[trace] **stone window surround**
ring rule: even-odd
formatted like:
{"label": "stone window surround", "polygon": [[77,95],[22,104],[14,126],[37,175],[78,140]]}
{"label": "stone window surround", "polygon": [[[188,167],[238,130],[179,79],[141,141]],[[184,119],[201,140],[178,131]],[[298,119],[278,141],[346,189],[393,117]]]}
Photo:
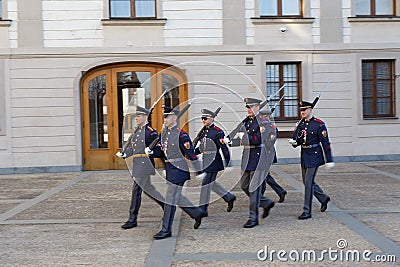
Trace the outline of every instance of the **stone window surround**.
{"label": "stone window surround", "polygon": [[0,59],[0,136],[6,135],[6,126],[5,119],[6,121],[5,112],[5,82],[4,75],[5,77],[4,68],[4,60]]}

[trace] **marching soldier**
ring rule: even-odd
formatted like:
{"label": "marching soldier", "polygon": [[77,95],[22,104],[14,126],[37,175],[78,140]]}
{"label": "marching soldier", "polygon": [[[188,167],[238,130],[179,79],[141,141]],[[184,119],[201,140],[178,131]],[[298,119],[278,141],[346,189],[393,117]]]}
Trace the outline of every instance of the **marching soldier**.
{"label": "marching soldier", "polygon": [[[154,239],[162,239],[170,237],[172,233],[171,230],[175,212],[176,210],[176,205],[180,206],[191,218],[195,220],[194,228],[197,229],[201,224],[201,220],[204,216],[202,208],[194,207],[192,203],[185,197],[181,194],[182,188],[185,182],[190,179],[189,169],[186,160],[187,157],[192,163],[196,170],[200,170],[201,167],[194,150],[192,143],[188,134],[177,126],[177,120],[180,110],[164,107],[164,126],[166,130],[161,136],[159,145],[161,146],[162,154],[155,157],[162,157],[165,163],[167,186],[166,201],[164,207],[164,212],[162,222],[162,228],[158,233],[154,235]],[[146,152],[151,153],[154,151],[149,151],[147,147]]]}
{"label": "marching soldier", "polygon": [[[266,184],[268,184],[276,193],[279,197],[279,201],[278,202],[280,203],[284,202],[287,191],[278,184],[275,179],[271,176],[270,172],[268,172],[265,182],[263,184],[262,193],[263,195],[266,189]],[[272,123],[270,119],[271,114],[271,110],[270,109],[260,110],[260,114],[266,118],[271,124],[271,128],[275,128],[276,134],[276,139],[278,135],[278,128],[273,124]],[[277,158],[275,152],[273,163],[277,163]]]}
{"label": "marching soldier", "polygon": [[328,202],[330,201],[330,197],[324,193],[322,189],[315,183],[315,177],[319,166],[325,164],[324,153],[326,160],[326,166],[330,168],[334,167],[330,143],[326,126],[324,122],[317,118],[313,117],[312,111],[314,106],[313,103],[303,101],[299,103],[300,111],[302,119],[296,127],[294,131],[294,135],[292,139],[289,139],[289,143],[294,147],[301,146],[301,159],[302,177],[305,188],[304,204],[303,213],[297,218],[300,220],[311,218],[312,197],[315,196],[321,204],[320,211],[323,212],[327,209]]}
{"label": "marching soldier", "polygon": [[200,204],[206,216],[208,215],[208,206],[210,198],[211,189],[224,199],[224,201],[228,203],[227,211],[229,212],[233,209],[233,205],[236,197],[225,189],[222,185],[216,182],[217,173],[222,170],[224,170],[224,166],[221,155],[219,151],[222,151],[225,161],[225,166],[228,167],[230,159],[230,153],[228,148],[224,141],[225,134],[221,129],[214,124],[214,118],[218,115],[214,112],[207,109],[201,109],[202,115],[201,117],[203,126],[199,136],[200,145],[196,150],[196,154],[203,154],[203,170],[206,174],[202,181],[202,186],[200,196]]}
{"label": "marching soldier", "polygon": [[148,122],[148,118],[150,111],[137,105],[136,116],[135,118],[137,126],[132,134],[131,134],[122,150],[115,155],[122,158],[133,157],[132,177],[134,178],[132,191],[129,220],[121,226],[124,229],[129,229],[137,226],[137,219],[139,210],[141,203],[141,199],[142,191],[156,202],[164,209],[164,198],[151,183],[150,176],[155,174],[154,163],[154,159],[152,155],[145,154],[145,149],[152,141],[158,137],[157,131],[152,128]]}
{"label": "marching soldier", "polygon": [[[252,98],[245,98],[247,113],[247,117],[243,122],[245,127],[238,134],[241,142],[244,146],[241,164],[241,168],[243,172],[241,179],[241,188],[250,197],[250,203],[249,210],[250,212],[248,221],[242,226],[245,228],[251,228],[258,225],[259,207],[263,207],[264,211],[261,218],[266,218],[269,214],[270,210],[276,204],[272,200],[266,197],[262,197],[262,184],[269,171],[275,152],[274,145],[276,138],[274,131],[271,130],[271,124],[259,114],[261,100]],[[232,140],[233,144],[238,142]]]}

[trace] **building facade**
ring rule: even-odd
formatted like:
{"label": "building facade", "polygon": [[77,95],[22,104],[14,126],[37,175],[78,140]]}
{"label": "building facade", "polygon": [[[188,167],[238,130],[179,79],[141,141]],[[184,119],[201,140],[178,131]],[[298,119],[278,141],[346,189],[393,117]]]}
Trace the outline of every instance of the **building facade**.
{"label": "building facade", "polygon": [[[280,134],[277,144],[277,152],[281,163],[297,161],[299,152],[288,145],[287,139],[299,118],[297,102],[302,99],[312,101],[320,91],[325,89],[315,110],[315,115],[327,122],[334,155],[338,161],[357,160],[383,160],[400,159],[400,149],[396,142],[400,138],[399,102],[400,46],[400,0],[347,0],[336,1],[300,0],[0,0],[0,173],[44,171],[71,171],[126,168],[125,163],[114,156],[135,124],[129,113],[130,108],[138,104],[150,107],[155,104],[151,122],[158,131],[162,128],[161,108],[163,104],[172,106],[189,101],[192,105],[182,124],[193,138],[201,127],[200,108],[214,109],[223,106],[216,122],[228,133],[245,117],[244,97],[267,98],[285,84],[285,88],[270,100],[272,106],[282,97],[282,102],[277,106],[274,115]],[[233,148],[233,160],[240,160],[240,149]],[[157,103],[158,98],[165,91],[169,92]]]}

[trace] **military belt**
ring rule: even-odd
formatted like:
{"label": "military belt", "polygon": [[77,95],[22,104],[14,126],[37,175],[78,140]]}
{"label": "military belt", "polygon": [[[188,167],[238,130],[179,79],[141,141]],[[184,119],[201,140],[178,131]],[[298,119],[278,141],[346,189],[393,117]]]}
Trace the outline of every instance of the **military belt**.
{"label": "military belt", "polygon": [[244,146],[244,148],[249,149],[262,147],[266,146],[263,144],[261,144],[257,146],[253,145],[249,146]]}
{"label": "military belt", "polygon": [[204,156],[205,155],[211,154],[215,154],[218,152],[216,151],[203,151]]}
{"label": "military belt", "polygon": [[303,145],[300,147],[305,148],[312,148],[320,146],[320,145],[318,142],[317,144],[307,145]]}
{"label": "military belt", "polygon": [[135,154],[131,156],[135,158],[142,157],[147,157],[150,155],[144,154]]}
{"label": "military belt", "polygon": [[168,159],[164,161],[167,162],[171,163],[184,160],[184,158],[176,158],[172,159]]}

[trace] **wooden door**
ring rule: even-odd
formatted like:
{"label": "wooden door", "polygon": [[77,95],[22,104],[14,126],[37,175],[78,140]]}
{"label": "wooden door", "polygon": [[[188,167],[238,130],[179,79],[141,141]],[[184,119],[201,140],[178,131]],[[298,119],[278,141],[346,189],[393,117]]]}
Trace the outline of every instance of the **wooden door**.
{"label": "wooden door", "polygon": [[[150,109],[152,105],[156,103],[152,114],[149,118],[153,128],[160,132],[163,124],[162,111],[162,105],[175,106],[186,101],[188,96],[187,87],[185,77],[180,71],[164,66],[152,64],[123,64],[96,70],[85,76],[82,83],[82,94],[83,152],[83,162],[84,170],[126,169],[129,162],[115,156],[129,136],[136,125],[134,111],[137,104]],[[163,98],[159,99],[165,89],[169,91]],[[184,129],[188,132],[188,124],[184,124]],[[187,113],[182,120],[187,122]],[[161,166],[160,162],[157,162],[157,167]]]}

